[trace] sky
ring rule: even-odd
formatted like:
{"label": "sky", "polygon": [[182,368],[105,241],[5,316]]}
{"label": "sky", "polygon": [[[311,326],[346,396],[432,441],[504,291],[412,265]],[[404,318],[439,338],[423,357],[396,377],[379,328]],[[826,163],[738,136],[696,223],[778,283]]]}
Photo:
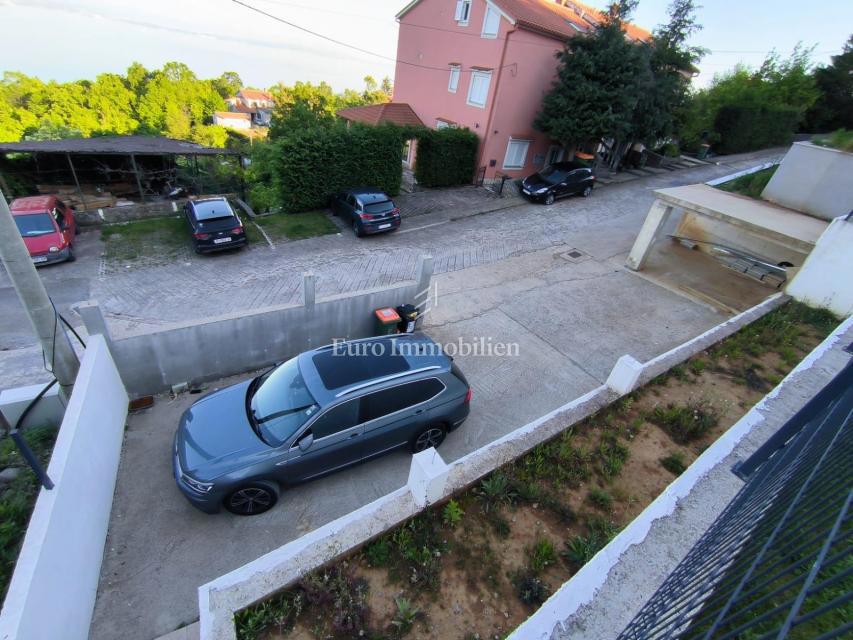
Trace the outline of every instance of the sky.
{"label": "sky", "polygon": [[[317,82],[324,80],[338,90],[362,87],[364,75],[393,78],[397,33],[395,15],[408,0],[239,0],[268,13],[324,35],[365,49],[378,55],[357,52],[293,28],[228,0],[0,0],[0,71],[12,70],[59,81],[92,78],[103,72],[123,72],[134,60],[154,69],[171,60],[187,63],[200,77],[216,77],[224,71],[237,71],[247,86],[268,87],[280,81],[288,85],[298,80]],[[691,43],[712,50],[699,65],[698,86],[706,86],[715,75],[741,63],[757,67],[772,48],[786,56],[800,40],[807,46],[815,46],[814,62],[828,63],[831,55],[839,53],[853,29],[853,3],[848,0],[824,0],[808,3],[792,0],[705,0],[697,16],[704,27]],[[670,0],[641,0],[632,21],[650,30],[667,20],[666,8]],[[608,0],[585,0],[587,4],[603,8]],[[428,0],[453,4],[456,0]]]}

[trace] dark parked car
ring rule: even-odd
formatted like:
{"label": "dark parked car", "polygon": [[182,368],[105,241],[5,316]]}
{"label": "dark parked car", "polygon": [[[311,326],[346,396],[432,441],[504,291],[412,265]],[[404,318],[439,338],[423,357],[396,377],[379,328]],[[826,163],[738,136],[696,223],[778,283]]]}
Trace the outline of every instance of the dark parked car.
{"label": "dark parked car", "polygon": [[188,201],[184,208],[186,220],[190,228],[194,250],[198,253],[204,253],[233,248],[247,244],[247,238],[242,223],[226,198],[207,198]]}
{"label": "dark parked car", "polygon": [[340,216],[350,223],[356,236],[361,237],[365,235],[398,229],[401,223],[400,211],[391,198],[377,188],[357,188],[347,190],[337,194],[331,198],[330,206],[334,215]]}
{"label": "dark parked car", "polygon": [[547,167],[540,172],[532,174],[522,181],[522,193],[534,200],[543,202],[547,205],[552,204],[557,198],[578,193],[587,198],[592,192],[595,179],[591,169],[574,162],[557,162]]}
{"label": "dark parked car", "polygon": [[468,416],[471,390],[463,374],[435,342],[422,335],[403,334],[339,343],[306,352],[254,378],[212,393],[194,403],[182,416],[174,441],[173,468],[178,487],[195,507],[212,514],[223,506],[234,514],[251,515],[266,511],[276,503],[281,489],[405,446],[415,453],[441,444],[447,433],[460,425]]}

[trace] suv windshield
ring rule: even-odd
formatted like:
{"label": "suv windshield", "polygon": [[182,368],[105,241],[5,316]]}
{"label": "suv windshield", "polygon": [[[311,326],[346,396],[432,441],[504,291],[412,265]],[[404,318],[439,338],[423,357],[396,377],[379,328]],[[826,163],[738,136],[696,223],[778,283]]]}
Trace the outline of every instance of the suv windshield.
{"label": "suv windshield", "polygon": [[389,200],[383,202],[367,204],[364,207],[364,211],[368,213],[386,213],[390,212],[395,208],[393,202]]}
{"label": "suv windshield", "polygon": [[15,221],[20,232],[23,237],[30,237],[44,235],[52,233],[56,231],[52,217],[46,213],[41,213],[30,215],[20,215],[14,216]]}
{"label": "suv windshield", "polygon": [[294,358],[255,379],[248,389],[248,411],[251,424],[260,438],[272,446],[281,446],[320,408],[307,388],[298,367],[297,359]]}

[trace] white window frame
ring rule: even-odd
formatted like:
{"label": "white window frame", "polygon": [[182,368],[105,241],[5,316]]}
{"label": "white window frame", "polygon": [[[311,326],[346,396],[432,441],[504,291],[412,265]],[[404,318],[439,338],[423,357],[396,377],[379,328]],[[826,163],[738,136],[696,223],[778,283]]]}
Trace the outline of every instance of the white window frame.
{"label": "white window frame", "polygon": [[[471,78],[466,102],[468,105],[480,108],[485,109],[488,99],[490,88],[492,73],[492,71],[482,70],[475,70],[477,69],[471,71]],[[486,78],[486,89],[482,104],[472,101],[472,92],[477,78]]]}
{"label": "white window frame", "polygon": [[[526,165],[527,157],[533,140],[525,139],[517,139],[510,137],[508,143],[502,168],[505,170],[516,170],[523,169]],[[510,155],[510,150],[513,146],[513,143],[525,143],[525,149],[522,157],[520,165],[509,165],[508,163]]]}
{"label": "white window frame", "polygon": [[[486,10],[484,16],[483,25],[481,31],[481,38],[492,39],[497,39],[500,27],[501,12],[494,6],[490,3],[486,2]],[[487,33],[486,28],[491,15],[496,18],[495,29],[494,33]]]}
{"label": "white window frame", "polygon": [[437,119],[435,129],[438,130],[446,128],[457,128],[457,124],[443,119]]}
{"label": "white window frame", "polygon": [[461,78],[461,65],[457,64],[449,64],[450,74],[448,84],[448,91],[452,93],[456,93],[458,89],[459,82]]}
{"label": "white window frame", "polygon": [[472,0],[457,0],[454,19],[459,26],[468,26],[470,18],[471,10]]}

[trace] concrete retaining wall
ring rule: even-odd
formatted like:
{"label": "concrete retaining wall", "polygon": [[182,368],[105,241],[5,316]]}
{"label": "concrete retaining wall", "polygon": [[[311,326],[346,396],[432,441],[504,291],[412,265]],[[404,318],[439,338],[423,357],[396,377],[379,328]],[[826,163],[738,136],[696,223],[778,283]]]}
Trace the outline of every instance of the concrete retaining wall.
{"label": "concrete retaining wall", "polygon": [[842,218],[835,219],[818,240],[815,248],[795,276],[786,287],[786,292],[793,297],[807,304],[828,309],[840,317],[853,316],[853,219],[846,221]]}
{"label": "concrete retaining wall", "polygon": [[[44,426],[59,427],[65,410],[65,405],[59,393],[59,386],[54,384],[33,407],[20,427]],[[0,411],[13,428],[17,421],[31,401],[45,388],[45,384],[38,384],[8,389],[0,391]]]}
{"label": "concrete retaining wall", "polygon": [[41,490],[34,509],[0,617],[0,640],[60,638],[66,640],[84,640],[88,638],[99,578],[126,418],[128,398],[104,339],[99,336],[90,336],[47,471],[55,486],[52,490]]}
{"label": "concrete retaining wall", "polygon": [[[415,515],[427,506],[447,498],[607,405],[665,370],[705,349],[774,309],[787,299],[781,294],[777,294],[768,300],[643,365],[627,355],[621,358],[605,384],[463,457],[446,466],[437,451],[431,449],[414,456],[408,482],[404,487],[287,544],[199,588],[200,640],[236,640],[234,613],[294,584],[303,576],[357,548]],[[528,636],[515,634],[519,640]]]}
{"label": "concrete retaining wall", "polygon": [[96,301],[84,303],[74,308],[82,317],[90,335],[100,334],[106,337],[128,391],[132,397],[158,393],[178,384],[201,382],[258,369],[287,359],[309,349],[331,343],[336,338],[361,338],[374,334],[374,310],[383,307],[393,307],[418,300],[418,294],[428,290],[432,271],[432,258],[426,257],[420,260],[418,280],[398,285],[331,297],[315,302],[315,278],[309,274],[304,278],[304,304],[280,306],[256,312],[227,316],[200,323],[179,325],[166,330],[120,339],[111,338]]}
{"label": "concrete retaining wall", "polygon": [[818,146],[808,142],[798,142],[793,144],[783,159],[780,166],[762,193],[762,198],[775,203],[807,213],[825,220],[830,220],[848,213],[853,209],[853,182],[850,178],[853,174],[853,154],[830,148]]}

